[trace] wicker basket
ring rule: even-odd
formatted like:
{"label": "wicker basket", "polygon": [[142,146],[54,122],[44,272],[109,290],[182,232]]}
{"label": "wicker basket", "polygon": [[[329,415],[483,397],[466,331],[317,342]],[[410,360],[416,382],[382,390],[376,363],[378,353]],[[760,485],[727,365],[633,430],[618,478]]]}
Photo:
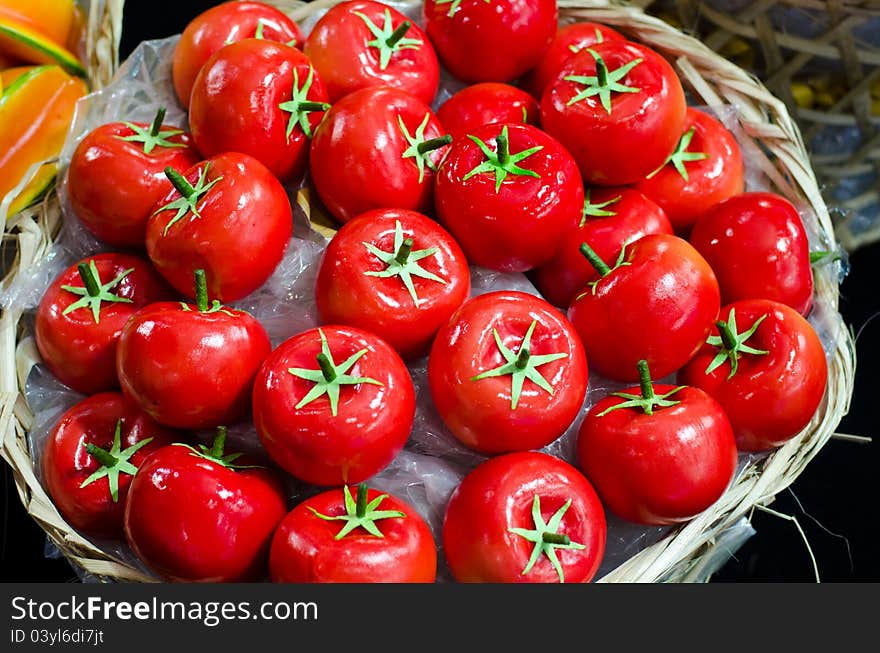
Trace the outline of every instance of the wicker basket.
{"label": "wicker basket", "polygon": [[851,251],[880,239],[880,3],[873,0],[638,0],[633,3],[670,21],[757,76],[783,102],[799,124],[826,201],[835,207],[835,229],[844,248]]}
{"label": "wicker basket", "polygon": [[[800,208],[812,239],[832,249],[839,244],[797,127],[783,103],[739,67],[723,59],[709,47],[634,6],[598,0],[559,0],[561,21],[588,20],[608,24],[658,50],[672,60],[695,102],[712,106],[733,105],[739,115],[739,131],[754,152],[756,163],[769,179],[773,189],[789,198]],[[837,312],[838,280],[836,266],[825,265],[817,271],[816,302],[827,307],[835,327],[829,350],[830,376],[826,395],[816,416],[802,433],[768,456],[749,458],[731,487],[713,507],[686,524],[672,529],[659,541],[641,551],[598,580],[602,582],[685,582],[706,577],[701,572],[718,542],[757,505],[769,504],[777,493],[789,486],[829,439],[848,407],[853,387],[855,360],[854,340]],[[26,434],[34,419],[23,393],[25,375],[37,356],[32,347],[20,340],[22,309],[8,305],[0,318],[0,390],[3,394],[0,409],[0,454],[11,465],[24,506],[68,559],[88,573],[102,580],[131,581],[156,580],[81,537],[59,515],[36,476]],[[52,195],[39,208],[16,217],[6,235],[16,246],[16,257],[4,281],[4,286],[46,254],[62,218],[57,197]],[[298,21],[340,0],[318,0],[312,3],[276,2]],[[108,1],[108,11],[119,11],[122,0]]]}

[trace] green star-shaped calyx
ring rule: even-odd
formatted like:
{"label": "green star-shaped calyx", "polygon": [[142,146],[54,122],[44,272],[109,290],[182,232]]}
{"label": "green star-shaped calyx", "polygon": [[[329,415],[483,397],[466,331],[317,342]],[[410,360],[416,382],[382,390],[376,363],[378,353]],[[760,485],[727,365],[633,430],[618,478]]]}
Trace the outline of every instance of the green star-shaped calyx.
{"label": "green star-shaped calyx", "polygon": [[682,390],[685,386],[679,386],[661,395],[655,394],[648,364],[646,360],[639,360],[638,365],[640,384],[640,395],[623,392],[615,392],[611,395],[625,400],[625,401],[610,407],[598,414],[598,418],[618,409],[631,408],[641,409],[645,415],[652,415],[655,409],[678,405],[679,401],[669,399],[670,396]]}
{"label": "green star-shaped calyx", "polygon": [[[438,6],[446,4],[451,4],[447,15],[450,18],[452,18],[458,10],[461,4],[462,0],[436,0],[435,4]],[[491,4],[491,0],[481,0],[487,4]]]}
{"label": "green star-shaped calyx", "polygon": [[355,377],[347,373],[368,350],[364,348],[354,354],[337,366],[334,360],[325,335],[319,327],[318,331],[321,341],[321,353],[317,354],[318,369],[289,368],[288,372],[296,377],[313,382],[315,386],[303,397],[294,408],[299,409],[326,394],[330,403],[332,416],[337,417],[340,386],[345,385],[369,384],[382,386],[383,384],[377,380],[367,377]]}
{"label": "green star-shaped calyx", "polygon": [[299,84],[298,70],[294,69],[293,74],[292,100],[283,102],[278,105],[281,110],[290,113],[286,131],[286,137],[288,144],[294,128],[299,125],[306,137],[310,139],[312,134],[309,118],[309,114],[314,112],[327,111],[331,105],[325,102],[307,100],[307,98],[314,76],[314,68],[310,65],[308,75],[301,88]]}
{"label": "green star-shaped calyx", "polygon": [[477,137],[471,135],[467,135],[484,153],[486,160],[467,173],[461,180],[465,181],[476,174],[487,173],[495,173],[495,190],[497,194],[508,174],[541,178],[537,172],[520,167],[517,164],[533,154],[543,149],[543,146],[535,146],[514,154],[509,151],[508,125],[504,125],[499,135],[496,139],[496,150],[492,151],[487,144]]}
{"label": "green star-shaped calyx", "polygon": [[671,163],[685,182],[689,181],[689,175],[685,163],[701,160],[708,158],[708,154],[701,152],[689,152],[687,150],[695,133],[695,127],[691,127],[688,131],[683,134],[679,140],[674,150],[663,164],[648,175],[648,179],[654,177],[662,168]]}
{"label": "green star-shaped calyx", "polygon": [[516,354],[503,344],[497,330],[493,328],[493,335],[497,346],[505,361],[501,366],[481,373],[471,378],[471,381],[478,381],[486,378],[511,375],[511,409],[516,410],[519,401],[525,380],[528,379],[552,396],[554,392],[553,388],[541,374],[537,368],[548,363],[568,357],[568,353],[562,352],[533,356],[530,351],[531,338],[537,324],[537,320],[533,320],[528,328]]}
{"label": "green star-shaped calyx", "polygon": [[150,127],[145,128],[130,122],[122,123],[135,133],[128,136],[116,136],[119,140],[142,143],[144,154],[150,154],[155,147],[178,148],[186,147],[185,143],[178,143],[170,141],[168,139],[184,133],[182,129],[161,129],[166,111],[165,107],[160,107]]}
{"label": "green star-shaped calyx", "polygon": [[745,353],[756,355],[765,355],[770,353],[766,350],[760,350],[745,344],[768,315],[766,313],[757,319],[747,331],[739,334],[735,314],[735,309],[731,308],[727,322],[721,321],[716,322],[720,336],[709,336],[706,343],[720,348],[719,353],[712,359],[704,374],[709,374],[722,365],[726,360],[730,361],[731,368],[727,378],[731,378],[738,372],[738,362],[741,355]]}
{"label": "green star-shaped calyx", "polygon": [[585,545],[572,541],[568,535],[558,532],[563,517],[571,504],[571,499],[567,500],[563,506],[545,523],[540,506],[540,497],[536,494],[533,500],[532,509],[533,529],[514,527],[507,529],[512,533],[521,537],[535,544],[529,560],[521,574],[527,575],[542,555],[546,556],[557,573],[560,583],[564,583],[564,571],[556,553],[557,549],[568,549],[581,550],[586,549]]}
{"label": "green star-shaped calyx", "polygon": [[119,475],[124,473],[132,476],[137,472],[138,468],[130,462],[130,458],[139,450],[151,442],[154,438],[145,438],[121,451],[121,435],[122,419],[117,420],[111,447],[109,451],[90,443],[83,444],[88,454],[97,460],[101,466],[81,483],[80,488],[84,488],[103,477],[107,477],[110,494],[114,503],[118,502]]}
{"label": "green star-shaped calyx", "polygon": [[445,284],[449,283],[437,275],[428,271],[421,267],[420,261],[436,254],[439,248],[435,247],[412,251],[414,240],[410,237],[404,238],[402,226],[398,219],[395,225],[393,251],[387,252],[379,249],[371,243],[362,243],[370,253],[387,265],[386,269],[381,271],[365,271],[364,275],[382,278],[398,276],[410,295],[414,303],[417,307],[421,301],[417,295],[412,278],[414,276]]}
{"label": "green star-shaped calyx", "polygon": [[612,71],[609,71],[601,55],[591,48],[587,48],[596,62],[596,76],[570,75],[563,78],[567,81],[572,81],[585,87],[567,102],[568,106],[593,96],[598,96],[603,107],[610,116],[612,112],[611,93],[636,93],[641,89],[629,86],[621,82],[631,70],[642,62],[642,58],[635,59]]}
{"label": "green star-shaped calyx", "polygon": [[92,310],[93,319],[96,324],[100,322],[100,313],[102,302],[132,303],[131,299],[114,294],[110,291],[135,269],[129,268],[121,272],[113,279],[104,285],[101,281],[100,275],[94,260],[90,259],[88,263],[80,262],[77,268],[84,285],[80,287],[67,285],[62,285],[61,289],[81,297],[67,306],[61,314],[66,315],[76,309],[88,307]]}
{"label": "green star-shaped calyx", "polygon": [[200,172],[196,185],[192,186],[183,175],[169,165],[163,172],[181,196],[156,210],[153,214],[154,215],[166,210],[177,210],[176,214],[166,225],[163,231],[163,236],[167,234],[170,227],[181,219],[190,211],[195,218],[201,218],[197,205],[203,196],[216,184],[224,178],[221,176],[207,182],[208,171],[210,164],[206,162]]}
{"label": "green star-shaped calyx", "polygon": [[245,454],[239,452],[229,454],[225,453],[225,444],[228,432],[227,427],[222,425],[217,427],[217,432],[213,441],[210,447],[203,444],[199,444],[195,447],[184,443],[174,443],[174,446],[181,446],[190,450],[191,454],[230,469],[243,469],[262,468],[262,466],[254,465],[238,465],[234,463]]}
{"label": "green star-shaped calyx", "polygon": [[[594,29],[595,39],[595,44],[600,44],[604,42],[604,38],[602,32],[597,28]],[[572,53],[576,53],[580,52],[583,48],[579,47],[575,44],[571,44],[567,47]]]}
{"label": "green star-shaped calyx", "polygon": [[413,38],[405,37],[406,32],[412,27],[412,23],[408,20],[401,23],[398,27],[394,29],[390,10],[386,8],[384,14],[384,23],[381,29],[366,15],[358,11],[352,12],[363,20],[369,30],[375,38],[367,42],[367,45],[378,49],[380,58],[380,69],[385,70],[390,62],[391,56],[402,49],[419,49],[423,44],[422,40]]}
{"label": "green star-shaped calyx", "polygon": [[[220,301],[215,298],[209,306],[208,299],[206,273],[204,269],[196,269],[194,272],[196,304],[197,311],[201,313],[213,313],[220,312],[234,318],[235,314],[230,310],[222,305]],[[180,302],[181,309],[185,311],[193,311],[188,303],[184,302]]]}
{"label": "green star-shaped calyx", "polygon": [[[599,279],[587,283],[590,292],[595,295],[598,283],[618,268],[631,265],[631,262],[625,260],[627,243],[623,243],[617,259],[613,267],[605,263],[602,259],[586,242],[582,242],[579,249],[581,253],[599,274]],[[584,295],[588,290],[580,293],[575,297],[575,301]]]}
{"label": "green star-shaped calyx", "polygon": [[605,210],[605,208],[621,200],[623,195],[618,195],[611,199],[604,202],[596,203],[591,203],[591,189],[585,190],[585,198],[582,213],[582,217],[579,226],[583,227],[586,223],[588,217],[611,217],[617,215],[616,211]]}
{"label": "green star-shaped calyx", "polygon": [[430,113],[426,113],[423,119],[416,129],[414,134],[410,134],[400,115],[398,115],[398,124],[401,131],[408,144],[407,149],[401,154],[402,158],[414,158],[419,172],[419,183],[424,182],[425,166],[436,172],[436,165],[429,155],[433,151],[449,144],[452,140],[452,136],[447,134],[443,136],[425,140],[424,133],[430,118]]}
{"label": "green star-shaped calyx", "polygon": [[368,486],[363,483],[358,485],[357,500],[352,496],[349,486],[343,486],[345,514],[333,516],[325,515],[310,506],[309,508],[315,516],[323,520],[332,521],[336,520],[346,522],[333,539],[340,540],[359,527],[364,529],[369,534],[379,538],[384,538],[384,534],[380,531],[375,522],[379,520],[393,518],[406,518],[406,514],[396,510],[377,510],[378,506],[390,495],[382,493],[367,504]]}

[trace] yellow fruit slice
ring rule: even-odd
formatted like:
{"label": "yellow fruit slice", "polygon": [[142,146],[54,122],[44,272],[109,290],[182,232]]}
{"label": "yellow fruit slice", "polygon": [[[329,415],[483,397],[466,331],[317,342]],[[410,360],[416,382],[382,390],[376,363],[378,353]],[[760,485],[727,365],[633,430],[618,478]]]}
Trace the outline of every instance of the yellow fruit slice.
{"label": "yellow fruit slice", "polygon": [[50,40],[60,45],[64,45],[67,41],[74,19],[76,7],[74,0],[0,0],[0,22],[7,18],[26,25],[32,29],[41,33]]}
{"label": "yellow fruit slice", "polygon": [[15,57],[32,64],[58,64],[68,72],[75,75],[84,77],[86,73],[85,69],[76,56],[62,46],[52,41],[40,32],[35,30],[20,22],[5,17],[0,22],[0,52],[8,56]]}

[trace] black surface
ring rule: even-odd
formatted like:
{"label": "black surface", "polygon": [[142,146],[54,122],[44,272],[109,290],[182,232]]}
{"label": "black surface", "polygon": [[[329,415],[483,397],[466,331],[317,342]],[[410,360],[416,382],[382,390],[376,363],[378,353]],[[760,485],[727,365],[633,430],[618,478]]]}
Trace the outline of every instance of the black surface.
{"label": "black surface", "polygon": [[[779,496],[772,506],[775,511],[795,516],[802,527],[814,553],[822,582],[879,581],[880,575],[876,542],[878,443],[861,444],[832,440],[823,448],[790,489]],[[840,310],[845,320],[859,335],[857,342],[858,361],[855,390],[850,410],[839,426],[839,432],[874,437],[878,422],[873,403],[880,378],[874,367],[880,359],[880,318],[871,321],[880,311],[880,295],[877,290],[880,273],[880,244],[865,247],[849,255],[850,272],[841,286]],[[808,550],[794,523],[763,513],[755,513],[752,522],[757,532],[713,578],[714,582],[767,581],[814,582],[814,574]],[[15,491],[8,466],[3,464],[4,488],[2,537],[0,543],[0,581],[78,581],[66,560],[45,558],[45,537],[42,530],[27,516]],[[129,0],[125,7],[121,55],[124,59],[140,41],[178,34],[192,17],[216,3],[209,0],[179,0],[171,11],[149,0]]]}

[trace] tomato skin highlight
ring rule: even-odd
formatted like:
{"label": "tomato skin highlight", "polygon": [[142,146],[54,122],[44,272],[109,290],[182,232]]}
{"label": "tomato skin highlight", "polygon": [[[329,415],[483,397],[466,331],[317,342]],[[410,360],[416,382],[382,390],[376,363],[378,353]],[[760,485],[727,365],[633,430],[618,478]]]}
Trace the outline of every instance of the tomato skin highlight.
{"label": "tomato skin highlight", "polygon": [[[254,423],[263,446],[276,463],[296,478],[313,485],[330,486],[363,481],[385,468],[402,449],[410,435],[415,415],[415,390],[407,368],[393,348],[376,336],[356,328],[338,325],[327,325],[297,334],[276,347],[261,367],[254,385],[252,400]],[[373,379],[381,384],[365,383],[340,387],[337,414],[333,416],[327,394],[296,408],[315,387],[315,383],[295,376],[290,369],[319,369],[316,357],[322,351],[320,333],[324,333],[337,366],[362,350],[367,350],[347,374]]]}
{"label": "tomato skin highlight", "polygon": [[[252,156],[264,165],[283,183],[299,183],[307,171],[310,137],[299,123],[290,128],[294,108],[283,109],[281,105],[292,102],[295,83],[297,91],[306,91],[303,100],[329,106],[327,92],[319,74],[313,68],[307,56],[293,47],[258,39],[247,39],[222,47],[207,61],[194,81],[189,112],[189,124],[195,144],[205,158],[229,152],[238,152]],[[307,112],[309,133],[313,133],[325,113],[321,109]]]}
{"label": "tomato skin highlight", "polygon": [[[383,537],[375,537],[359,527],[339,540],[335,539],[346,522],[321,519],[312,510],[327,516],[344,515],[343,491],[337,488],[323,492],[307,499],[293,508],[282,521],[274,535],[270,551],[269,567],[272,582],[280,583],[435,583],[437,567],[437,549],[430,529],[422,517],[407,503],[392,495],[386,496],[376,510],[404,512],[405,518],[381,519],[375,523]],[[383,493],[370,488],[366,500],[373,501]]]}
{"label": "tomato skin highlight", "polygon": [[[70,266],[56,278],[45,292],[38,306],[34,326],[35,341],[43,363],[53,376],[72,389],[83,394],[92,394],[117,389],[119,385],[116,368],[116,355],[120,336],[127,321],[141,308],[151,303],[173,299],[174,293],[145,257],[121,253],[98,253]],[[128,269],[134,268],[109,292],[132,302],[102,301],[100,305],[99,322],[95,322],[92,310],[87,307],[76,308],[65,316],[63,312],[82,297],[66,290],[61,286],[85,287],[77,267],[92,260],[102,283],[106,285]]]}
{"label": "tomato skin highlight", "polygon": [[[258,581],[266,575],[271,536],[286,513],[286,500],[280,477],[271,469],[264,467],[231,469],[197,455],[188,447],[172,444],[153,453],[145,462],[131,484],[126,504],[124,521],[126,540],[137,556],[154,572],[169,582],[194,582],[209,583]],[[237,465],[260,465],[262,462],[243,457],[235,461]]]}
{"label": "tomato skin highlight", "polygon": [[620,381],[638,381],[638,360],[646,359],[655,378],[660,379],[678,370],[693,357],[705,341],[720,308],[720,292],[712,269],[687,241],[673,235],[657,234],[642,237],[626,248],[625,263],[598,281],[594,288],[585,287],[568,307],[568,317],[581,337],[592,369],[609,378]]}
{"label": "tomato skin highlight", "polygon": [[696,221],[714,205],[744,191],[744,165],[741,152],[735,137],[717,118],[697,109],[688,107],[684,133],[694,129],[686,151],[706,158],[682,162],[689,179],[684,179],[672,163],[665,164],[659,171],[635,184],[634,188],[654,201],[663,208],[678,234],[687,237]]}
{"label": "tomato skin highlight", "polygon": [[[452,434],[469,448],[485,454],[493,454],[541,448],[560,437],[575,419],[582,405],[588,382],[588,367],[584,349],[573,327],[558,310],[539,297],[518,291],[496,291],[477,296],[461,306],[437,335],[428,358],[428,380],[432,398],[437,411]],[[510,374],[473,380],[480,374],[504,364],[505,360],[494,338],[495,329],[502,342],[515,353],[519,352],[533,322],[535,326],[529,348],[532,357],[564,353],[565,357],[542,364],[536,368],[554,392],[550,394],[529,379],[525,379],[515,408],[513,408],[513,380]]]}
{"label": "tomato skin highlight", "polygon": [[[167,190],[168,184],[164,171],[169,166],[181,173],[198,163],[202,158],[188,133],[170,136],[167,142],[184,147],[155,146],[150,153],[145,153],[142,143],[121,140],[136,134],[130,127],[120,122],[101,125],[85,136],[75,149],[68,168],[67,187],[72,209],[87,230],[98,239],[114,247],[145,250],[146,227],[155,199]],[[132,123],[144,129],[149,129],[150,125],[143,123]],[[162,125],[162,129],[172,129],[170,125]]]}
{"label": "tomato skin highlight", "polygon": [[486,124],[497,123],[522,123],[539,127],[539,106],[536,100],[523,90],[508,84],[493,82],[485,82],[467,86],[458,91],[444,102],[437,111],[437,116],[443,126],[453,137],[453,141],[464,139],[470,133]]}
{"label": "tomato skin highlight", "polygon": [[182,434],[161,426],[117,392],[101,392],[82,399],[63,413],[50,432],[42,453],[41,468],[45,484],[54,504],[67,522],[74,528],[89,536],[98,538],[123,539],[123,514],[128,490],[134,476],[127,473],[119,473],[117,501],[113,501],[107,476],[82,486],[101,466],[100,462],[88,453],[84,445],[88,443],[109,451],[113,443],[117,423],[121,419],[120,440],[122,451],[148,438],[153,439],[133,453],[127,461],[137,468],[154,451],[181,438]]}
{"label": "tomato skin highlight", "polygon": [[507,529],[512,528],[534,529],[532,515],[534,495],[539,495],[541,514],[546,522],[570,499],[572,503],[564,513],[558,531],[586,548],[579,550],[556,550],[565,583],[587,583],[595,576],[605,551],[607,526],[603,506],[589,481],[573,466],[560,459],[541,452],[517,452],[494,457],[474,468],[454,491],[447,505],[442,528],[442,541],[446,560],[456,581],[470,583],[515,583],[528,582],[557,583],[561,580],[546,555],[542,555],[527,574],[523,574],[534,547],[533,543]]}
{"label": "tomato skin highlight", "polygon": [[[429,106],[433,101],[439,85],[439,63],[432,43],[423,29],[393,7],[370,0],[349,0],[333,6],[320,18],[311,31],[305,44],[304,51],[326,83],[330,101],[334,103],[346,95],[362,88],[384,86],[396,88],[413,94]],[[368,42],[376,38],[360,14],[366,17],[379,29],[384,28],[386,9],[392,20],[390,25],[397,28],[406,21],[411,25],[402,38],[421,42],[394,49],[384,69],[379,48],[370,46]]]}
{"label": "tomato skin highlight", "polygon": [[438,219],[458,241],[471,264],[505,272],[524,272],[547,262],[557,253],[563,235],[578,223],[583,206],[583,187],[576,164],[560,143],[536,127],[515,123],[496,124],[476,128],[470,136],[480,139],[493,153],[502,134],[507,134],[511,159],[534,148],[541,148],[515,164],[530,174],[508,173],[499,186],[497,172],[472,172],[487,161],[487,156],[478,144],[470,138],[454,141],[436,175],[434,200]]}
{"label": "tomato skin highlight", "polygon": [[567,308],[575,296],[588,282],[598,279],[599,274],[580,252],[580,244],[587,241],[605,263],[613,265],[620,251],[622,243],[632,242],[643,236],[651,234],[673,234],[673,229],[663,209],[639,192],[627,187],[590,188],[590,204],[596,207],[595,211],[613,214],[595,216],[585,215],[578,226],[568,231],[556,255],[548,262],[532,271],[529,276],[543,296],[555,306]]}
{"label": "tomato skin highlight", "polygon": [[803,315],[807,315],[813,304],[814,283],[808,240],[802,221],[795,206],[785,198],[774,193],[750,192],[732,197],[713,206],[696,223],[689,239],[692,244],[711,265],[718,279],[723,304],[727,304],[746,299],[767,299],[787,304]]}
{"label": "tomato skin highlight", "polygon": [[[335,235],[322,255],[315,286],[315,298],[321,321],[327,324],[346,324],[374,333],[396,349],[404,360],[411,360],[427,354],[436,333],[470,294],[470,273],[465,255],[455,240],[438,224],[426,216],[413,211],[394,209],[380,209],[362,214],[344,225]],[[415,303],[399,276],[381,278],[374,276],[389,268],[364,246],[366,242],[384,252],[394,252],[395,226],[399,221],[403,235],[413,239],[412,252],[436,248],[435,254],[418,260],[422,269],[442,279],[445,283],[412,275],[412,281],[419,303]]]}
{"label": "tomato skin highlight", "polygon": [[611,114],[607,112],[596,95],[569,104],[585,86],[577,82],[566,80],[567,76],[597,76],[597,64],[589,50],[583,50],[566,60],[554,81],[546,87],[541,100],[541,123],[543,128],[566,147],[577,162],[586,185],[620,186],[636,183],[662,165],[673,151],[683,132],[686,114],[686,100],[681,82],[672,66],[657,52],[643,45],[627,41],[613,41],[595,45],[591,50],[602,57],[610,72],[641,59],[620,81],[630,88],[637,88],[639,92],[614,92],[610,98]]}
{"label": "tomato skin highlight", "polygon": [[[708,508],[720,498],[733,479],[737,462],[737,449],[730,423],[720,404],[699,388],[685,387],[667,398],[680,403],[670,407],[655,408],[652,415],[647,415],[639,408],[621,408],[600,416],[602,412],[626,400],[611,395],[594,404],[580,426],[576,454],[578,466],[593,484],[607,509],[626,521],[648,525],[667,525],[687,521]],[[655,384],[654,392],[659,395],[672,391],[676,386]],[[623,390],[629,394],[640,395],[640,387]]]}
{"label": "tomato skin highlight", "polygon": [[176,94],[183,108],[188,109],[194,80],[205,63],[214,53],[229,43],[255,37],[258,26],[262,22],[262,39],[286,44],[293,41],[293,47],[302,47],[305,39],[298,25],[277,8],[261,2],[239,1],[227,1],[210,8],[194,18],[184,29],[172,55],[172,78]]}
{"label": "tomato skin highlight", "polygon": [[558,12],[556,0],[494,0],[490,3],[480,0],[463,0],[453,8],[451,3],[426,0],[423,6],[425,30],[435,47],[440,62],[454,77],[467,82],[511,82],[537,65],[556,33]]}
{"label": "tomato skin highlight", "polygon": [[746,343],[751,347],[769,352],[763,355],[741,354],[736,373],[729,379],[730,363],[726,362],[708,374],[706,370],[719,351],[718,347],[705,344],[691,362],[679,370],[678,381],[701,388],[720,403],[730,418],[739,450],[754,452],[771,450],[789,441],[806,427],[819,409],[827,387],[828,369],[827,359],[819,336],[807,320],[792,308],[782,303],[766,300],[741,300],[723,307],[718,320],[726,321],[733,310],[739,330],[746,331],[763,315],[767,316]]}

